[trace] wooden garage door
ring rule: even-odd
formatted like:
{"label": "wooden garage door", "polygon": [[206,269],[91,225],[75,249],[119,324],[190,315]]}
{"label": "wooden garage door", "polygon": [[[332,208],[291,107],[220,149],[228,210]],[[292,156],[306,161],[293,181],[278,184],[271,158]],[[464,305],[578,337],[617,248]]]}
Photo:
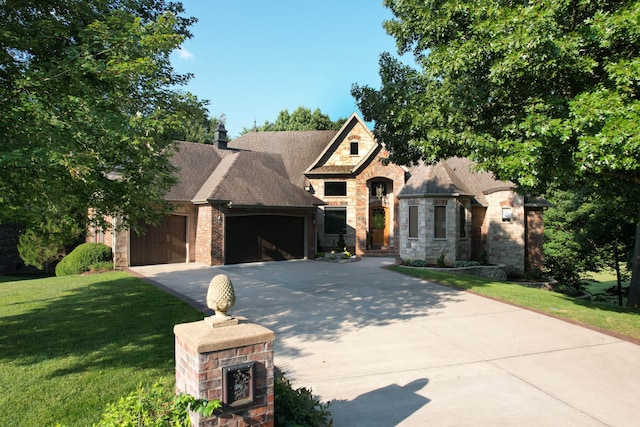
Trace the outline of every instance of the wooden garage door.
{"label": "wooden garage door", "polygon": [[138,236],[132,233],[130,245],[131,255],[131,265],[142,265],[186,262],[187,258],[187,216],[170,215],[166,217],[164,222],[156,227],[148,227],[147,231],[144,235]]}
{"label": "wooden garage door", "polygon": [[295,259],[304,258],[304,218],[296,217],[269,215],[255,215],[252,216],[227,217],[226,222],[225,254],[227,264],[262,261]]}

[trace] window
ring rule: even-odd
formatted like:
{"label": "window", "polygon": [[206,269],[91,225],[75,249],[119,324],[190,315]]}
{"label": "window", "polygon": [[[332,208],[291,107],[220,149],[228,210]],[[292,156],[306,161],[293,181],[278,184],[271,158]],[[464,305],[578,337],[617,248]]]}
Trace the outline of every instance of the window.
{"label": "window", "polygon": [[512,208],[510,207],[503,207],[502,210],[502,222],[511,222],[512,220]]}
{"label": "window", "polygon": [[460,206],[459,208],[459,212],[460,238],[466,238],[466,210],[464,206]]}
{"label": "window", "polygon": [[347,223],[346,219],[347,215],[347,211],[345,207],[326,207],[324,214],[324,234],[337,234],[341,233],[346,234],[346,229]]}
{"label": "window", "polygon": [[418,206],[409,206],[409,233],[408,237],[411,238],[417,238],[418,236]]}
{"label": "window", "polygon": [[325,181],[325,196],[347,196],[347,186],[345,181]]}
{"label": "window", "polygon": [[446,238],[446,206],[434,206],[434,238]]}
{"label": "window", "polygon": [[353,155],[358,155],[359,149],[359,143],[358,141],[354,141],[350,143],[350,154]]}

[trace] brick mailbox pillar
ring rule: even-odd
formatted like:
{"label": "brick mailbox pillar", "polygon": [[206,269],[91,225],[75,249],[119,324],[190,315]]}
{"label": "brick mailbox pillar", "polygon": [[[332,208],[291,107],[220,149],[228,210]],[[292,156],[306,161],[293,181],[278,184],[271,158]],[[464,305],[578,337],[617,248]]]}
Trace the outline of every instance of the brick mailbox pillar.
{"label": "brick mailbox pillar", "polygon": [[[189,394],[197,398],[211,400],[219,399],[223,405],[221,413],[205,419],[198,414],[192,414],[193,426],[209,427],[274,426],[274,332],[262,326],[228,316],[218,308],[217,314],[201,321],[176,325],[174,329],[175,339],[176,383],[176,392]],[[215,276],[210,287],[206,302],[212,309],[216,304],[209,302]]]}

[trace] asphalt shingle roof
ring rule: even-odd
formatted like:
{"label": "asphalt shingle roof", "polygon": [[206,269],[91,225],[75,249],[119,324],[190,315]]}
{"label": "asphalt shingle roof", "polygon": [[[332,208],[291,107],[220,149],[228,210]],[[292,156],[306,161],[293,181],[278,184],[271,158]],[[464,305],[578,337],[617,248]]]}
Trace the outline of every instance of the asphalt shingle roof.
{"label": "asphalt shingle roof", "polygon": [[420,165],[410,169],[410,177],[398,196],[400,197],[449,195],[450,196],[465,195],[474,197],[479,204],[486,205],[487,201],[485,195],[493,191],[505,189],[512,189],[516,186],[510,182],[496,180],[492,173],[475,170],[473,162],[465,158],[456,157],[441,161],[434,165]]}
{"label": "asphalt shingle roof", "polygon": [[321,130],[319,131],[286,131],[264,132],[249,132],[230,142],[228,146],[237,149],[281,155],[286,173],[290,181],[302,189],[308,184],[304,172],[314,160],[318,157],[337,134],[338,130]]}
{"label": "asphalt shingle roof", "polygon": [[[191,201],[195,203],[205,203],[209,200],[230,201],[235,205],[286,207],[297,207],[310,206],[324,203],[303,189],[304,182],[299,186],[291,182],[290,174],[299,168],[299,176],[303,176],[302,171],[316,154],[312,144],[302,142],[301,146],[308,148],[307,164],[303,164],[304,157],[298,153],[294,155],[282,147],[274,152],[261,152],[235,148],[221,149],[214,145],[179,142],[176,151],[171,160],[173,165],[179,170],[178,181],[164,198],[173,201]],[[287,164],[286,160],[294,158],[293,165]]]}

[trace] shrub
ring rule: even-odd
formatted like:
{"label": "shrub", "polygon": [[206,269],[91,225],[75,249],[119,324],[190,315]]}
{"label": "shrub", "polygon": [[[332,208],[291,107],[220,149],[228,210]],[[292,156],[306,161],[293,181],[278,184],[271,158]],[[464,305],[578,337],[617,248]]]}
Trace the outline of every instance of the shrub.
{"label": "shrub", "polygon": [[545,272],[547,273],[557,281],[557,291],[571,295],[581,292],[584,284],[581,280],[579,271],[571,260],[563,257],[545,256],[544,265],[545,263]]}
{"label": "shrub", "polygon": [[105,263],[112,262],[112,254],[110,246],[100,243],[84,243],[77,247],[56,266],[56,276],[61,276],[79,274],[93,269],[97,265],[104,269]]}
{"label": "shrub", "polygon": [[413,259],[415,260],[410,260],[410,264],[408,265],[415,267],[426,267],[427,265],[427,264],[426,260],[422,259]]}
{"label": "shrub", "polygon": [[445,260],[445,256],[444,252],[440,254],[436,261],[438,267],[442,268],[446,267]]}
{"label": "shrub", "polygon": [[26,230],[24,233],[20,234],[17,248],[20,256],[26,265],[30,265],[35,267],[42,271],[48,263],[58,260],[64,255],[64,245],[56,240],[50,240],[47,236],[33,230]]}
{"label": "shrub", "polygon": [[67,254],[69,250],[75,246],[82,237],[85,229],[80,224],[81,221],[76,221],[73,217],[67,218],[50,218],[40,223],[31,225],[20,233],[17,248],[20,256],[26,265],[31,265],[41,270],[48,268],[48,264],[57,262]]}
{"label": "shrub", "polygon": [[467,267],[478,266],[480,263],[478,261],[458,260],[454,262],[454,267],[459,268],[463,267]]}
{"label": "shrub", "polygon": [[219,400],[207,401],[203,399],[198,399],[186,394],[175,395],[164,387],[155,383],[150,389],[140,387],[126,397],[120,399],[117,403],[108,405],[100,421],[95,427],[117,427],[140,426],[167,427],[173,426],[178,427],[187,427],[191,425],[189,410],[197,412],[206,417],[213,415],[215,410],[221,407]]}
{"label": "shrub", "polygon": [[277,374],[275,378],[274,389],[275,421],[275,426],[288,427],[300,426],[317,427],[329,427],[333,425],[331,414],[328,410],[330,403],[321,403],[318,398],[313,396],[311,390],[303,387],[294,390],[289,381],[281,374]]}

